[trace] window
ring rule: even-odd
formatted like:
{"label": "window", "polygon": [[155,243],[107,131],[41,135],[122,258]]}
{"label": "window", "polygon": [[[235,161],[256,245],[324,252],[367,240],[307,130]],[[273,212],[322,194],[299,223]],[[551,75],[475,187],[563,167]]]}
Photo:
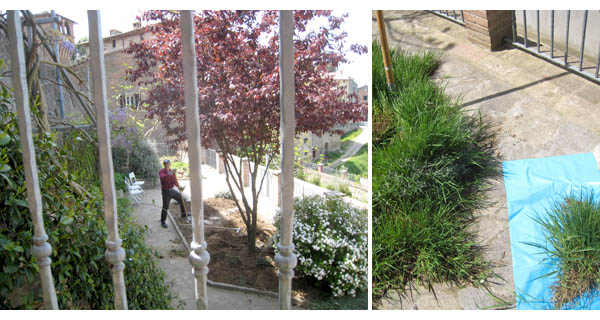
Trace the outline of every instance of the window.
{"label": "window", "polygon": [[144,40],[144,34],[140,34],[140,40]]}
{"label": "window", "polygon": [[304,145],[305,144],[308,142],[308,138],[304,138],[303,141]]}
{"label": "window", "polygon": [[316,158],[316,148],[313,148],[312,156],[313,160]]}
{"label": "window", "polygon": [[65,24],[65,27],[67,35],[71,36],[69,35],[71,35],[71,30],[68,24]]}
{"label": "window", "polygon": [[366,95],[363,96],[363,101],[367,101],[368,100],[368,96]]}
{"label": "window", "polygon": [[134,94],[123,94],[119,95],[119,106],[122,107],[127,107],[136,110],[138,109],[140,100],[140,96],[138,92]]}
{"label": "window", "polygon": [[325,143],[325,154],[329,153],[328,152],[328,143]]}
{"label": "window", "polygon": [[116,46],[116,40],[113,40],[112,43],[112,47],[115,48]]}

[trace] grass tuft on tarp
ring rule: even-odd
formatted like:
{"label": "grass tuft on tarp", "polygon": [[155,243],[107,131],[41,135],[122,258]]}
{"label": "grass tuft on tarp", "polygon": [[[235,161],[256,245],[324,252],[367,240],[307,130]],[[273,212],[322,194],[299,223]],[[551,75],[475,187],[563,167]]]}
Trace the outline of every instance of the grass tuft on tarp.
{"label": "grass tuft on tarp", "polygon": [[572,194],[559,201],[555,201],[545,216],[534,217],[534,221],[543,228],[546,238],[544,244],[538,243],[526,243],[539,249],[547,256],[547,260],[556,262],[557,268],[543,276],[556,275],[557,280],[552,287],[553,299],[556,308],[568,307],[569,303],[593,289],[597,288],[600,283],[600,203],[594,199],[594,193],[590,192],[586,194],[582,192],[578,194]]}

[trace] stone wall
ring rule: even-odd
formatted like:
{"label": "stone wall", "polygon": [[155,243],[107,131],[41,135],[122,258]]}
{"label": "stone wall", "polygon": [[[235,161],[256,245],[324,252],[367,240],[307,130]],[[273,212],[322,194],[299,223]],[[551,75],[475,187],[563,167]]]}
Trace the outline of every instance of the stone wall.
{"label": "stone wall", "polygon": [[323,186],[331,185],[336,186],[347,186],[352,194],[352,197],[366,203],[368,200],[368,187],[359,183],[354,182],[337,176],[332,175],[308,168],[303,168],[304,172],[307,176],[307,180],[311,181],[311,178],[316,177],[320,178],[320,185]]}
{"label": "stone wall", "polygon": [[301,133],[295,140],[295,147],[298,156],[304,160],[309,162],[318,159],[322,156],[324,157],[326,153],[339,150],[341,145],[341,135],[337,134],[332,134],[326,133],[321,136],[310,133]]}

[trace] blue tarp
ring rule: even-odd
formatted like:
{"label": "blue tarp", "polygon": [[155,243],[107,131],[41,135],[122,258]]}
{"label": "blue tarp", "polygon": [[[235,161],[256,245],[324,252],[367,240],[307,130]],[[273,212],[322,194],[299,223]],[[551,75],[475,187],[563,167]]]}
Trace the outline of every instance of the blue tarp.
{"label": "blue tarp", "polygon": [[[544,217],[555,202],[563,200],[568,194],[592,191],[600,196],[600,173],[592,153],[580,154],[503,162],[504,181],[508,206],[510,238],[513,262],[513,270],[517,304],[517,309],[553,309],[551,286],[556,282],[556,276],[538,278],[556,269],[556,264],[548,260],[548,256],[540,253],[540,249],[524,243],[531,242],[545,245],[545,239],[542,228],[534,221],[533,217]],[[600,290],[593,290],[566,308],[572,309],[600,309]]]}

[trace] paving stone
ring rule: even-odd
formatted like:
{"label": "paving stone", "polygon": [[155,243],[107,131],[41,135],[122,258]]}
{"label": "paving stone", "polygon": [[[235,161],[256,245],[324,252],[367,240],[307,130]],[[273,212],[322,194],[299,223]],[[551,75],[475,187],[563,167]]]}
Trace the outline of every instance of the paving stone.
{"label": "paving stone", "polygon": [[462,309],[469,310],[474,310],[485,309],[495,305],[496,303],[494,299],[483,289],[471,287],[466,287],[466,288],[458,290],[458,298],[460,302]]}

